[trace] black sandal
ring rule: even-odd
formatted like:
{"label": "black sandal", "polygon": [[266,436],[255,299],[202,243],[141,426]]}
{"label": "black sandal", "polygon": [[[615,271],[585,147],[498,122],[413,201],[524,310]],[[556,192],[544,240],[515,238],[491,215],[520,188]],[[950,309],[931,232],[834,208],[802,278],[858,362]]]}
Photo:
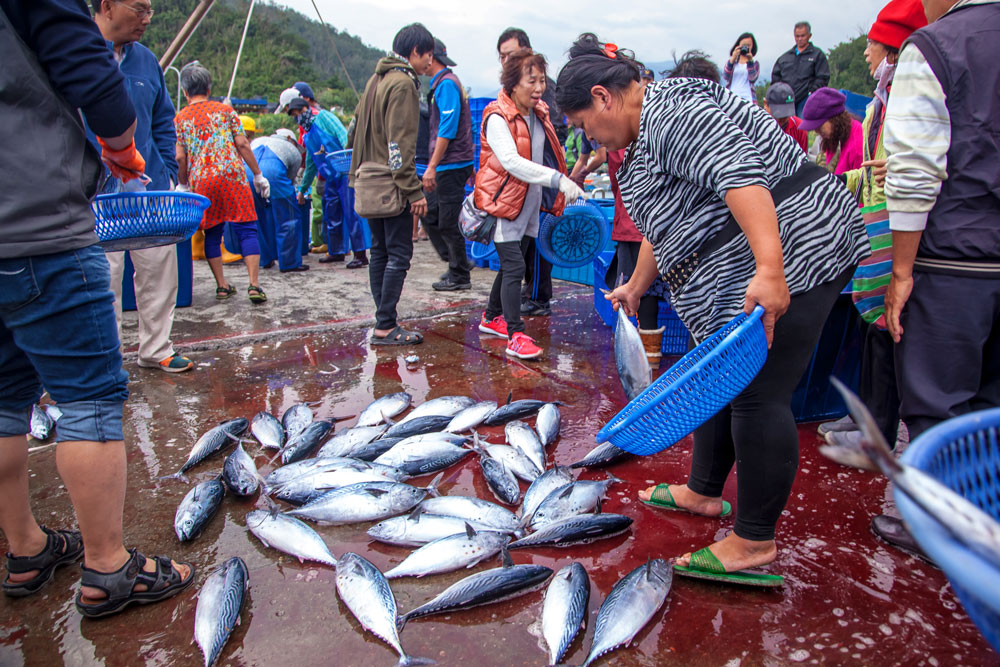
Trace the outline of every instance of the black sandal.
{"label": "black sandal", "polygon": [[68,564],[77,560],[83,555],[84,548],[81,535],[78,531],[66,530],[51,530],[43,526],[40,528],[46,533],[47,539],[46,545],[40,553],[33,556],[19,557],[6,553],[8,574],[20,574],[36,570],[40,571],[35,577],[21,582],[12,582],[8,575],[2,584],[3,592],[10,597],[24,597],[35,593],[51,580],[56,569],[61,565]]}
{"label": "black sandal", "polygon": [[[178,593],[193,582],[195,575],[195,567],[189,563],[178,563],[190,569],[187,578],[182,580],[178,571],[171,564],[171,559],[163,556],[155,557],[156,569],[150,573],[143,570],[147,557],[140,553],[135,549],[130,549],[130,559],[118,570],[110,573],[104,573],[82,566],[81,586],[96,588],[105,593],[107,597],[95,603],[84,603],[82,591],[76,595],[75,606],[83,616],[90,618],[99,618],[115,614],[123,610],[132,603],[147,604],[162,601]],[[133,590],[138,583],[148,587],[145,591]]]}
{"label": "black sandal", "polygon": [[418,344],[423,342],[423,336],[417,332],[406,331],[402,327],[398,325],[383,337],[372,335],[370,341],[372,345],[384,345],[388,346],[395,345],[409,345]]}

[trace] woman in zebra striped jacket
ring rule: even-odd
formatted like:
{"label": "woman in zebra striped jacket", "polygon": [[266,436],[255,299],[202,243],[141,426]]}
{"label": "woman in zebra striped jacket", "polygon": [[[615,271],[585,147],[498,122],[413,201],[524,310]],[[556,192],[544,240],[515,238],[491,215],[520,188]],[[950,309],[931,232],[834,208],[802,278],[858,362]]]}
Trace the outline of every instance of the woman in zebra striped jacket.
{"label": "woman in zebra striped jacket", "polygon": [[755,381],[725,409],[697,430],[688,484],[659,485],[640,494],[641,500],[717,518],[728,512],[720,493],[735,462],[739,476],[735,531],[706,550],[682,556],[677,563],[724,574],[768,564],[776,559],[775,527],[790,494],[798,463],[798,438],[790,404],[794,390],[808,364],[831,307],[868,250],[864,227],[853,198],[836,178],[808,162],[806,155],[765,111],[711,81],[681,78],[669,79],[641,87],[635,63],[628,54],[585,33],[575,44],[557,82],[557,101],[571,122],[610,150],[628,149],[617,175],[626,208],[645,238],[632,279],[611,294],[614,305],[634,311],[642,294],[659,274],[670,286],[672,304],[696,340],[701,341],[732,318],[761,304],[770,353]]}

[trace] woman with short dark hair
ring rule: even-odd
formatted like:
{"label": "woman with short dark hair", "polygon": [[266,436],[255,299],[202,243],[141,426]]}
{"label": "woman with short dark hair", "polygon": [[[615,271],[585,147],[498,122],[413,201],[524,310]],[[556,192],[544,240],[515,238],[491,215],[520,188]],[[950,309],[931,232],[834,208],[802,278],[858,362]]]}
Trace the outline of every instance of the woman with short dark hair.
{"label": "woman with short dark hair", "polygon": [[750,102],[755,103],[754,85],[759,75],[760,65],[755,59],[758,49],[756,39],[752,33],[746,32],[738,37],[734,45],[722,71],[722,85]]}
{"label": "woman with short dark hair", "polygon": [[497,217],[493,240],[500,262],[487,307],[481,318],[479,328],[481,332],[508,339],[506,354],[523,359],[537,358],[544,352],[525,331],[521,315],[520,289],[526,271],[522,246],[527,244],[527,238],[537,236],[541,210],[560,215],[567,203],[583,196],[582,190],[567,177],[564,154],[548,114],[548,107],[541,99],[546,86],[546,63],[544,56],[522,48],[505,59],[501,78],[502,88],[497,100],[487,106],[483,114],[480,168],[477,174],[474,199],[477,208]]}
{"label": "woman with short dark hair", "polygon": [[[683,573],[715,579],[754,578],[733,573],[768,564],[776,559],[775,527],[789,497],[798,462],[798,434],[790,406],[791,396],[809,362],[830,309],[868,248],[863,226],[852,197],[834,177],[812,164],[764,110],[710,82],[685,77],[640,85],[638,70],[626,55],[584,33],[570,51],[570,59],[558,76],[557,101],[573,123],[610,150],[628,149],[617,175],[624,204],[644,238],[630,281],[610,293],[613,304],[633,313],[647,289],[660,274],[667,281],[673,306],[697,342],[703,340],[738,315],[762,305],[764,330],[771,350],[759,375],[730,405],[695,431],[690,477],[686,484],[659,484],[640,493],[640,500],[652,505],[717,518],[732,511],[720,496],[734,463],[738,469],[737,515],[733,534],[677,561]],[[769,575],[754,580],[763,585],[780,584],[780,577]]]}

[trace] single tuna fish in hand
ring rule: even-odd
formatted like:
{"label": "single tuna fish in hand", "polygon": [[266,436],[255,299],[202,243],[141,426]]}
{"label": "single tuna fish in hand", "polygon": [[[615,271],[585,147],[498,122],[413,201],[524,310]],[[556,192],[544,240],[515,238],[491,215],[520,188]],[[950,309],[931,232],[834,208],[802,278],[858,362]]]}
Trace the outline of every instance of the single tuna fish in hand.
{"label": "single tuna fish in hand", "polygon": [[255,510],[247,513],[245,520],[248,530],[267,547],[271,547],[297,558],[301,562],[308,560],[335,567],[338,562],[320,536],[311,528],[302,521],[279,513],[262,510]]}
{"label": "single tuna fish in hand", "polygon": [[235,556],[209,574],[198,595],[198,600],[196,608],[194,638],[204,654],[204,667],[209,667],[216,662],[233,629],[240,623],[240,613],[245,602],[249,581],[248,569],[242,559]]}
{"label": "single tuna fish in hand", "polygon": [[652,373],[639,332],[625,314],[624,308],[618,307],[617,324],[614,335],[615,359],[619,375],[627,400],[631,401],[650,385],[652,380]]}
{"label": "single tuna fish in hand", "polygon": [[45,409],[36,404],[32,406],[30,421],[30,435],[37,440],[45,440],[51,435],[55,422]]}
{"label": "single tuna fish in hand", "polygon": [[359,622],[361,626],[391,646],[399,655],[398,667],[405,667],[410,665],[433,664],[432,660],[410,657],[406,655],[399,641],[397,625],[397,605],[393,594],[385,577],[375,566],[366,559],[354,553],[348,552],[342,556],[337,566],[336,587],[340,598]]}
{"label": "single tuna fish in hand", "polygon": [[175,514],[174,525],[175,532],[179,540],[183,542],[190,540],[199,534],[218,509],[225,493],[225,488],[220,478],[216,478],[198,484],[187,493],[182,501],[178,506]]}
{"label": "single tuna fish in hand", "polygon": [[590,580],[583,566],[577,562],[573,562],[556,573],[547,588],[543,604],[541,621],[542,635],[549,650],[549,665],[559,665],[573,641],[583,626],[588,606],[590,593]]}
{"label": "single tuna fish in hand", "polygon": [[595,634],[590,653],[584,663],[585,667],[601,656],[630,642],[664,604],[672,584],[673,572],[669,564],[661,559],[653,559],[635,569],[616,584],[602,604],[595,623]]}
{"label": "single tuna fish in hand", "polygon": [[375,426],[402,413],[411,405],[412,397],[409,393],[399,392],[380,397],[368,405],[361,413],[358,418],[357,425],[362,427]]}

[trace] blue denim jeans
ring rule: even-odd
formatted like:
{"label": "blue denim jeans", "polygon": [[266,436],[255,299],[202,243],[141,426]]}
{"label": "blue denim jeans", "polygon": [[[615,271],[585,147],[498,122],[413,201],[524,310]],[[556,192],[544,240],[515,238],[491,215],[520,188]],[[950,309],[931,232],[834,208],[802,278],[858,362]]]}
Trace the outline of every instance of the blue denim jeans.
{"label": "blue denim jeans", "polygon": [[46,389],[63,413],[56,426],[57,441],[83,440],[103,442],[123,439],[121,422],[123,404],[127,397],[128,375],[123,368],[114,310],[114,298],[110,288],[110,269],[103,250],[96,245],[72,251],[22,258],[0,258],[0,438],[28,433],[31,408]]}

